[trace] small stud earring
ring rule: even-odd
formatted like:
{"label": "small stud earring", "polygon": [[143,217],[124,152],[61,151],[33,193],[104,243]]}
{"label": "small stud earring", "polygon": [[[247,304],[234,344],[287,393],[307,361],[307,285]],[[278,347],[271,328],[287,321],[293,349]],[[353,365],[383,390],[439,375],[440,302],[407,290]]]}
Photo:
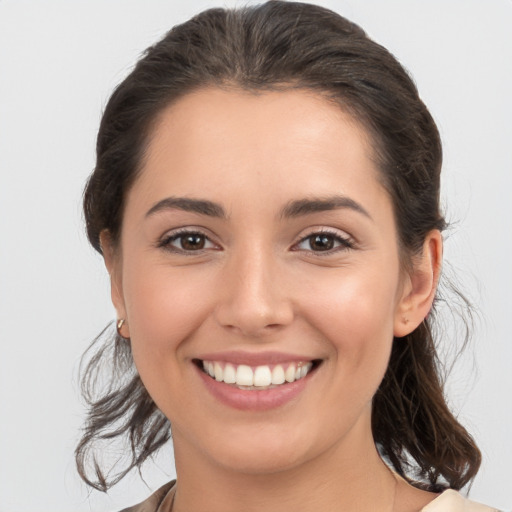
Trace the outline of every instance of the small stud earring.
{"label": "small stud earring", "polygon": [[123,336],[121,332],[121,329],[125,322],[125,319],[119,319],[117,322],[116,327],[117,333],[120,337],[124,339],[128,339]]}

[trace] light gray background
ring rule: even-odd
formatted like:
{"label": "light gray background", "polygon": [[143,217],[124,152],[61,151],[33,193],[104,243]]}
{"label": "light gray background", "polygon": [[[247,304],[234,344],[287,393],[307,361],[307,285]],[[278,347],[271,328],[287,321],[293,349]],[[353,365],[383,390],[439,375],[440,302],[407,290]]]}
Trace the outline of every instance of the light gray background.
{"label": "light gray background", "polygon": [[[110,511],[120,509],[147,496],[150,491],[136,474],[113,489],[109,496],[87,491],[74,471],[73,452],[83,418],[76,377],[79,357],[90,341],[114,315],[101,259],[86,245],[80,209],[82,186],[94,163],[95,136],[103,106],[112,88],[123,78],[142,50],[175,24],[206,7],[219,4],[212,1],[117,0],[59,1],[0,0],[0,495],[0,512]],[[484,463],[470,496],[506,509],[512,506],[511,470],[512,452],[512,336],[509,331],[512,314],[512,70],[512,2],[508,0],[328,0],[318,3],[334,9],[362,25],[372,37],[390,49],[412,73],[441,130],[445,149],[443,200],[450,220],[457,222],[446,244],[446,255],[482,315],[472,347],[456,367],[449,384],[450,401],[464,423],[475,436],[483,452]],[[149,488],[153,489],[173,476],[172,452],[169,447],[145,473]]]}

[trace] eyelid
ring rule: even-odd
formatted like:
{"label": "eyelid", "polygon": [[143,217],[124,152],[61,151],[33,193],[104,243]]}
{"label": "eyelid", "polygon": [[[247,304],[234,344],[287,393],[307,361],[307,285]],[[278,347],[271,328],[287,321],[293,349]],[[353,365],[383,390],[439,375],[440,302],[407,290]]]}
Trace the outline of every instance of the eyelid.
{"label": "eyelid", "polygon": [[[314,254],[316,256],[327,256],[342,251],[350,250],[355,248],[356,242],[352,236],[345,232],[335,228],[330,228],[325,226],[323,227],[313,227],[305,234],[301,234],[299,239],[292,245],[291,250],[296,251],[302,251]],[[323,251],[315,251],[311,249],[301,249],[297,247],[309,238],[316,235],[330,235],[338,241],[340,245],[329,250]]]}
{"label": "eyelid", "polygon": [[[206,251],[215,250],[223,250],[219,243],[213,240],[213,236],[209,234],[207,229],[197,226],[185,226],[166,231],[157,241],[155,245],[158,248],[179,254],[190,255],[195,255],[202,254]],[[192,235],[194,234],[203,236],[207,241],[216,247],[212,247],[204,248],[193,251],[189,251],[171,246],[171,242],[178,239],[182,236],[188,235]]]}

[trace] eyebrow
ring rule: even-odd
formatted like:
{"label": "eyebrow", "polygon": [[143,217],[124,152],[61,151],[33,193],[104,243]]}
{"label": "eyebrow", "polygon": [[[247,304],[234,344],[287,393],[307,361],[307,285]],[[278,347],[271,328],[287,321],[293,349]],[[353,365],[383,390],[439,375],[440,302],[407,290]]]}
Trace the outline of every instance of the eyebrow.
{"label": "eyebrow", "polygon": [[341,209],[349,209],[362,214],[372,220],[371,214],[358,203],[352,199],[345,196],[336,195],[323,198],[309,198],[292,201],[286,205],[282,211],[281,216],[285,218],[293,218],[320,212]]}
{"label": "eyebrow", "polygon": [[[337,195],[324,198],[308,198],[291,201],[283,208],[280,214],[281,218],[294,218],[320,212],[342,209],[350,209],[362,214],[372,220],[371,215],[358,203],[349,197]],[[220,204],[208,200],[178,197],[168,197],[158,202],[150,208],[146,214],[146,218],[160,211],[170,209],[177,209],[217,218],[228,218],[224,209]]]}
{"label": "eyebrow", "polygon": [[189,212],[192,212],[212,217],[222,218],[226,218],[226,213],[222,206],[209,200],[175,197],[168,197],[158,202],[148,210],[145,217],[148,217],[163,210],[172,209],[177,209]]}

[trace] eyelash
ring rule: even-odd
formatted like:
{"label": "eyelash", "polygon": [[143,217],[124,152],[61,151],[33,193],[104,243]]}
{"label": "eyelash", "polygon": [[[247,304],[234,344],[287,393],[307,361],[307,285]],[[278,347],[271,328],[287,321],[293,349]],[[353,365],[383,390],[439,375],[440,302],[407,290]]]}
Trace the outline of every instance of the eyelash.
{"label": "eyelash", "polygon": [[[292,250],[297,251],[305,251],[310,252],[316,256],[322,257],[331,255],[340,251],[345,251],[350,249],[354,249],[354,241],[349,237],[341,236],[337,231],[326,229],[325,228],[312,232],[304,237],[298,242],[292,246]],[[315,251],[311,249],[301,249],[299,246],[303,243],[309,240],[311,245],[312,238],[320,236],[327,236],[332,238],[334,244],[339,244],[336,246],[326,250]]]}
{"label": "eyelash", "polygon": [[[312,232],[304,237],[292,246],[291,251],[307,251],[319,257],[331,255],[337,252],[352,249],[354,248],[354,242],[348,237],[342,237],[338,232],[325,229]],[[183,239],[187,236],[197,236],[203,239],[204,244],[216,245],[205,234],[198,230],[184,228],[173,233],[165,237],[157,243],[157,247],[172,252],[187,255],[201,254],[205,251],[210,250],[214,247],[202,247],[196,250],[188,250],[181,247],[174,247],[172,243],[181,239],[181,245],[183,245]],[[339,244],[329,249],[316,251],[312,249],[301,249],[300,245],[309,240],[311,245],[311,239],[320,236],[332,237],[332,244]]]}
{"label": "eyelash", "polygon": [[157,247],[171,252],[188,255],[202,254],[204,251],[212,249],[212,247],[202,247],[197,250],[188,250],[181,247],[174,247],[171,243],[181,239],[181,246],[186,236],[197,236],[202,238],[205,244],[209,243],[213,246],[215,246],[214,242],[211,241],[207,235],[198,230],[184,228],[173,233],[165,237],[157,243]]}

